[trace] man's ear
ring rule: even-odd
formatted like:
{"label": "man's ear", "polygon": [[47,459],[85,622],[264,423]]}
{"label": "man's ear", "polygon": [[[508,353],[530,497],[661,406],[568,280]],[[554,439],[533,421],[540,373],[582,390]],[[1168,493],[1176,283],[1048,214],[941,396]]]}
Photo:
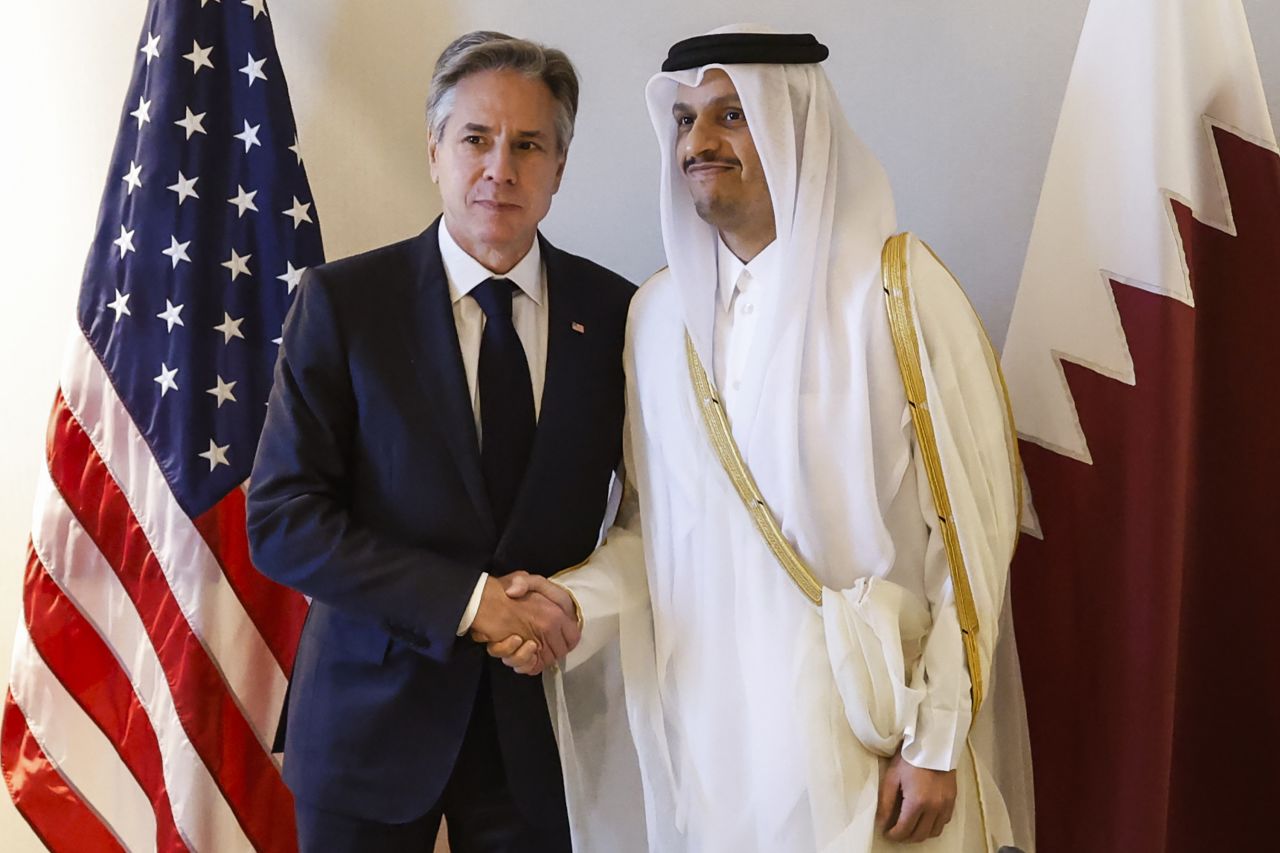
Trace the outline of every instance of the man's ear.
{"label": "man's ear", "polygon": [[432,134],[429,134],[428,139],[429,171],[431,179],[433,183],[438,183],[437,166],[437,152],[438,142]]}
{"label": "man's ear", "polygon": [[555,182],[552,193],[554,195],[559,190],[567,161],[567,153],[560,155],[555,176]]}

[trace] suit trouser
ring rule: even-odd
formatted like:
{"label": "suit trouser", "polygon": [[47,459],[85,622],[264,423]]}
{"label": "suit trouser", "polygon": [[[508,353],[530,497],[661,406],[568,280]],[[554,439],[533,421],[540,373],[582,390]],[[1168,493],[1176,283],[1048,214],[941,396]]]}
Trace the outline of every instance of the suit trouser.
{"label": "suit trouser", "polygon": [[450,778],[437,804],[427,814],[404,824],[388,824],[320,809],[300,802],[295,804],[300,850],[305,853],[432,853],[442,817],[446,819],[451,853],[571,853],[568,825],[546,828],[529,823],[512,796],[503,763],[487,670],[481,680],[468,729]]}

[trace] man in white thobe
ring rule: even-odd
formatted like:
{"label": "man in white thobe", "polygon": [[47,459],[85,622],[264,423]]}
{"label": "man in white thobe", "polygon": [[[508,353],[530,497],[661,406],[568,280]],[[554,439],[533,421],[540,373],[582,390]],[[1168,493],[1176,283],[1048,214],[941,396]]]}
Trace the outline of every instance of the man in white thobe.
{"label": "man in white thobe", "polygon": [[[643,286],[632,305],[625,358],[628,381],[627,487],[617,522],[590,561],[555,577],[574,596],[585,625],[581,645],[546,678],[564,766],[576,850],[684,851],[874,851],[919,841],[918,850],[983,851],[1016,844],[1029,851],[1029,814],[1008,791],[1029,802],[1030,786],[1015,659],[996,651],[1006,599],[1007,568],[1017,534],[1020,480],[1012,424],[989,343],[957,285],[924,244],[897,230],[891,193],[884,171],[846,123],[820,64],[828,51],[813,38],[733,26],[676,44],[646,94],[664,158],[660,209],[668,266]],[[551,661],[514,638],[489,649],[523,673],[538,673]],[[512,595],[549,582],[532,577]]]}

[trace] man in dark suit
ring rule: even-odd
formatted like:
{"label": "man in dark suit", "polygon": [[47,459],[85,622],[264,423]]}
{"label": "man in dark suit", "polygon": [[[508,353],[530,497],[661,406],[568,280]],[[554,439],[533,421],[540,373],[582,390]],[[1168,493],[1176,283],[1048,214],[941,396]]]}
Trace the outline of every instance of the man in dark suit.
{"label": "man in dark suit", "polygon": [[315,268],[306,275],[288,321],[249,493],[249,531],[255,562],[263,572],[313,598],[295,663],[288,702],[284,776],[294,794],[303,850],[429,851],[444,815],[453,852],[570,850],[559,761],[540,680],[515,674],[487,655],[480,641],[519,637],[552,661],[577,643],[578,627],[567,592],[509,598],[502,577],[520,569],[544,575],[585,560],[597,543],[612,476],[620,458],[624,397],[621,352],[631,285],[598,265],[556,249],[536,232],[561,179],[576,111],[578,80],[564,53],[500,34],[480,32],[455,40],[437,61],[428,103],[431,173],[441,190],[444,216],[416,238]]}

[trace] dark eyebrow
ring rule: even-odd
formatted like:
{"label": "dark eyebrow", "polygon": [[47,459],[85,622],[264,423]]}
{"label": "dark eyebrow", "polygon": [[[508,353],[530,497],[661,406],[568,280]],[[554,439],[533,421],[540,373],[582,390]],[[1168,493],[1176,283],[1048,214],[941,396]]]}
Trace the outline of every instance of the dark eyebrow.
{"label": "dark eyebrow", "polygon": [[462,127],[466,131],[477,133],[488,133],[492,130],[487,126],[475,123],[467,123]]}
{"label": "dark eyebrow", "polygon": [[[730,94],[722,95],[712,99],[708,106],[713,107],[721,107],[731,105],[741,109],[741,98],[736,94]],[[687,113],[696,112],[691,106],[683,102],[677,102],[673,104],[672,113],[684,112]]]}

